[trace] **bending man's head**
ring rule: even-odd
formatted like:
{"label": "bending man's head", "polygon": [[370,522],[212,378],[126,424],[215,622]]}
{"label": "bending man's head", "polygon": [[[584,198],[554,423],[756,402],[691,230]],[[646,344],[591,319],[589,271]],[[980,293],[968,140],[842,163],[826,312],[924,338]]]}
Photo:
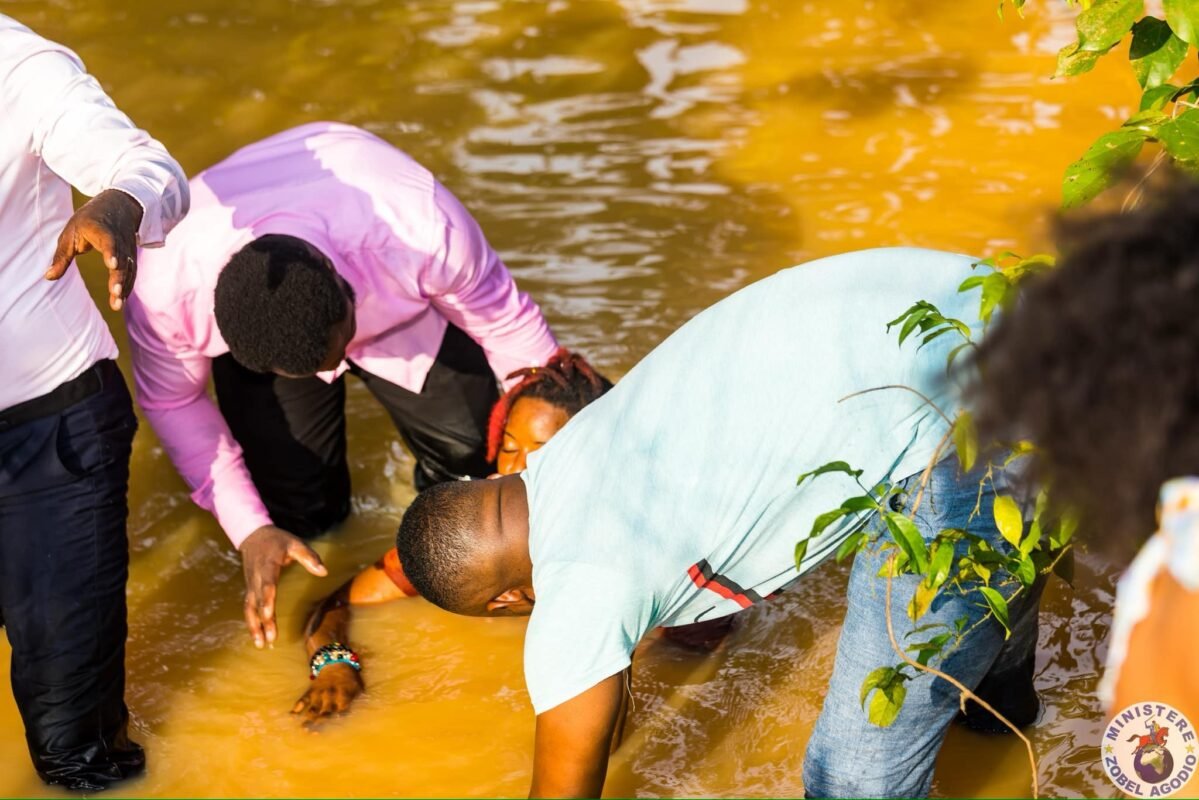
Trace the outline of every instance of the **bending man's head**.
{"label": "bending man's head", "polygon": [[219,276],[214,296],[214,311],[218,327],[235,360],[253,371],[300,377],[335,368],[345,357],[346,348],[355,334],[354,291],[323,254],[301,239],[282,235],[266,235],[245,246],[232,257]]}
{"label": "bending man's head", "polygon": [[419,494],[405,513],[398,532],[396,546],[407,578],[424,598],[448,611],[473,616],[500,616],[527,615],[532,609],[534,599],[531,576],[532,568],[528,548],[528,511],[523,481],[518,475],[483,481],[453,481],[436,485]]}

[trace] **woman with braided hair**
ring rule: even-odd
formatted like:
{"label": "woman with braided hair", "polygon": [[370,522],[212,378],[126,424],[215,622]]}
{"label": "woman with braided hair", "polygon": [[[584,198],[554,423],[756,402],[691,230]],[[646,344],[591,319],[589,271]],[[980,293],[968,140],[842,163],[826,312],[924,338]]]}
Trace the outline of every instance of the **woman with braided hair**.
{"label": "woman with braided hair", "polygon": [[[593,368],[582,356],[561,347],[544,366],[520,369],[508,375],[508,379],[521,378],[494,405],[488,423],[487,459],[497,467],[494,477],[515,474],[525,469],[527,456],[541,447],[577,413],[610,389],[613,384]],[[292,710],[309,720],[344,711],[365,686],[359,675],[356,656],[345,646],[353,606],[381,604],[419,594],[405,576],[395,547],[319,603],[306,626],[306,642],[312,673],[318,676]]]}

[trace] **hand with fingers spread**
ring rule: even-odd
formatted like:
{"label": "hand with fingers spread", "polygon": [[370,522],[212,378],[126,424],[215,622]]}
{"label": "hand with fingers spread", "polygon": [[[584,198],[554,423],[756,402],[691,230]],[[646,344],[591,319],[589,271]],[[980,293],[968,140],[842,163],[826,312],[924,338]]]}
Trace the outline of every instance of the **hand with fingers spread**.
{"label": "hand with fingers spread", "polygon": [[319,555],[300,539],[284,530],[273,526],[262,526],[247,537],[240,547],[246,583],[244,611],[247,626],[256,646],[261,649],[265,644],[273,644],[277,637],[275,613],[277,584],[282,569],[293,562],[299,562],[311,574],[321,577],[326,575],[327,571]]}
{"label": "hand with fingers spread", "polygon": [[93,249],[100,253],[109,272],[108,285],[110,307],[115,311],[122,308],[124,300],[132,289],[136,274],[137,232],[142,221],[143,209],[136,199],[120,190],[110,189],[98,194],[78,209],[70,219],[60,235],[52,263],[44,276],[49,280],[57,280],[65,274],[73,259]]}
{"label": "hand with fingers spread", "polygon": [[323,718],[346,712],[355,698],[364,691],[364,684],[359,670],[345,664],[330,664],[322,669],[311,682],[309,689],[301,696],[292,709],[293,714],[301,715],[305,725],[312,726]]}

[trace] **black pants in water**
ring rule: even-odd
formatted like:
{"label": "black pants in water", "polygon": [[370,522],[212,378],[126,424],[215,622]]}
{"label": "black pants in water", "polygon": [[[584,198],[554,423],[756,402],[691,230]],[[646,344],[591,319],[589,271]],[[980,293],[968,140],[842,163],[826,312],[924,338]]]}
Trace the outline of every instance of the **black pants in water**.
{"label": "black pants in water", "polygon": [[[350,511],[350,478],[346,455],[345,377],[330,384],[316,377],[292,378],[252,372],[226,354],[213,361],[213,376],[219,407],[242,451],[249,473],[276,526],[307,539],[320,534],[344,519]],[[376,376],[351,363],[351,369],[388,412],[417,463],[413,482],[418,490],[463,476],[484,477],[491,470],[486,460],[486,429],[489,412],[499,396],[496,381],[481,347],[463,331],[450,324],[420,393],[414,393]]]}
{"label": "black pants in water", "polygon": [[12,649],[11,680],[34,766],[44,781],[73,789],[94,791],[144,770],[144,751],[127,736],[128,713],[124,701],[128,549],[126,532],[129,459],[137,423],[124,379],[113,361],[102,361],[91,369],[90,381],[98,377],[99,389],[60,412],[13,424],[0,418],[0,611]]}

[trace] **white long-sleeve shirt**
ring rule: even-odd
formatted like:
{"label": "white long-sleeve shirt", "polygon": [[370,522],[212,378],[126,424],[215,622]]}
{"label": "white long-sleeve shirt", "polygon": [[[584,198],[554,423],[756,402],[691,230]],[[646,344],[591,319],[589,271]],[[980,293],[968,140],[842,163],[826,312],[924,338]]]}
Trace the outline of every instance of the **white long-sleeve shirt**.
{"label": "white long-sleeve shirt", "polygon": [[138,235],[141,246],[160,245],[171,228],[186,214],[189,204],[188,182],[182,170],[160,143],[138,128],[115,105],[71,50],[41,37],[11,18],[0,15],[0,410],[47,393],[82,373],[98,360],[117,356],[117,346],[75,267],[55,283],[45,279],[61,231],[73,213],[71,185],[89,197],[113,188],[133,196],[144,212]]}

